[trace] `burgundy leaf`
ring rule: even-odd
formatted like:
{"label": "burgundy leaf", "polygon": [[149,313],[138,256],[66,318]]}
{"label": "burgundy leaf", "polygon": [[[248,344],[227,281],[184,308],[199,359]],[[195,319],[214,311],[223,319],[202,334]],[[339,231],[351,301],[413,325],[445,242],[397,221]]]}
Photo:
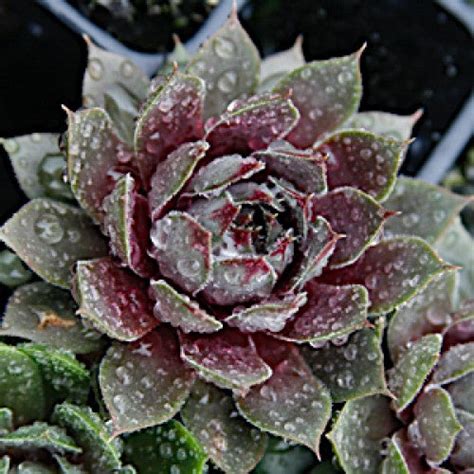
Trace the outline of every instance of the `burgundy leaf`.
{"label": "burgundy leaf", "polygon": [[289,230],[269,246],[268,253],[266,258],[275,270],[278,276],[280,276],[289,264],[293,261],[294,251],[294,243],[296,239],[294,235],[293,229],[287,229]]}
{"label": "burgundy leaf", "polygon": [[278,211],[283,211],[283,208],[266,184],[260,184],[253,182],[243,182],[231,186],[228,190],[236,204],[265,204],[272,207]]}

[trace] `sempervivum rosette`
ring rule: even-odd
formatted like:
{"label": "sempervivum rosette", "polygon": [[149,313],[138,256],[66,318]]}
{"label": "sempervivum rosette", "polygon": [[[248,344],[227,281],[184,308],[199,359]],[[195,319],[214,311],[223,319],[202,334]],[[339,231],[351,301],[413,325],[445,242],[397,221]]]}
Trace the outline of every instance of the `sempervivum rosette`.
{"label": "sempervivum rosette", "polygon": [[[27,177],[27,170],[52,169],[43,163],[49,137],[37,136],[43,147],[26,167],[21,146],[35,145],[24,137],[6,142],[21,184],[30,190],[31,201],[3,226],[0,236],[44,281],[73,291],[83,325],[92,326],[113,341],[101,363],[99,379],[103,399],[111,417],[115,435],[157,425],[179,414],[217,466],[228,472],[249,472],[265,452],[266,432],[293,440],[319,453],[319,441],[331,416],[331,400],[341,401],[377,393],[387,394],[380,341],[383,333],[382,316],[407,302],[433,279],[451,270],[421,237],[385,237],[382,230],[387,220],[397,222],[397,206],[382,204],[390,197],[416,115],[403,118],[377,112],[356,114],[362,91],[359,63],[362,50],[348,56],[305,64],[298,46],[261,64],[257,51],[233,14],[225,26],[202,46],[198,53],[150,82],[130,62],[89,45],[89,63],[84,85],[85,109],[68,113],[68,129],[64,139],[69,186],[80,208],[57,199],[70,199],[55,175],[45,184]],[[438,208],[444,212],[438,225],[445,226],[466,200],[441,196]],[[5,334],[31,338],[31,331],[17,325],[7,311]],[[326,358],[325,349],[343,350],[347,366]],[[48,327],[67,331],[63,319],[53,317]]]}

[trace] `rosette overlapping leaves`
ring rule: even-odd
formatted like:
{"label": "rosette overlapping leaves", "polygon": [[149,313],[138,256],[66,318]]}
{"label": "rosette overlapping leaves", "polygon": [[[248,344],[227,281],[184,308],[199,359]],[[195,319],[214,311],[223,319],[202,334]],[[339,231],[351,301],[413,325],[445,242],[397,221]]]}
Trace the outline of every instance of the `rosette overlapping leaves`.
{"label": "rosette overlapping leaves", "polygon": [[[99,384],[116,436],[159,425],[179,414],[187,428],[197,437],[214,463],[226,472],[250,472],[265,453],[268,432],[304,445],[319,455],[319,443],[330,419],[332,402],[348,401],[331,435],[337,450],[341,450],[338,429],[345,430],[345,412],[360,401],[370,400],[369,412],[389,405],[384,396],[403,399],[405,387],[398,388],[395,374],[386,383],[382,347],[385,315],[401,309],[454,271],[429,245],[438,243],[467,199],[427,187],[438,200],[420,199],[420,186],[403,179],[392,192],[416,116],[399,117],[379,112],[357,113],[362,91],[359,63],[363,49],[344,57],[304,63],[299,41],[293,49],[260,62],[260,56],[233,13],[225,26],[204,44],[198,53],[149,81],[131,62],[89,44],[89,61],[84,83],[84,109],[68,113],[68,128],[63,141],[66,164],[51,134],[4,140],[21,186],[32,200],[3,226],[0,236],[45,282],[19,288],[10,302],[0,334],[26,338],[87,353],[89,327],[107,336],[110,346],[100,363]],[[376,460],[361,468],[347,464],[344,452],[340,462],[348,472],[376,472]],[[369,445],[379,454],[379,440],[391,433],[389,418],[379,426],[384,433]],[[80,319],[74,315],[74,304],[64,289],[72,290]],[[67,169],[67,184],[61,181],[61,165]],[[409,404],[421,387],[411,389]],[[38,332],[34,322],[39,319],[44,329]],[[447,253],[451,246],[438,244]]]}

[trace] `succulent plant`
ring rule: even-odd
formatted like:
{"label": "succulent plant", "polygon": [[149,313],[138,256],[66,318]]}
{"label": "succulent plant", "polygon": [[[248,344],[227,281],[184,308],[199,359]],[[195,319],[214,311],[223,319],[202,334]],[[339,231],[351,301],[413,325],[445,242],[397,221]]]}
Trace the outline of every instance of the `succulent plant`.
{"label": "succulent plant", "polygon": [[[470,307],[450,300],[459,259],[467,259],[473,242],[456,217],[470,199],[431,185],[397,175],[417,114],[405,117],[379,112],[357,112],[362,91],[359,63],[363,49],[344,57],[305,63],[299,39],[292,49],[260,61],[258,53],[233,12],[227,23],[192,57],[169,69],[169,64],[151,81],[130,61],[89,44],[89,60],[84,82],[84,109],[67,112],[68,128],[61,141],[47,133],[3,140],[21,186],[31,200],[0,229],[0,237],[43,281],[20,286],[9,300],[0,335],[28,339],[50,351],[73,351],[89,365],[100,360],[93,406],[111,420],[104,435],[100,417],[85,406],[57,408],[51,421],[65,428],[83,452],[65,456],[65,463],[82,463],[90,472],[110,472],[125,468],[110,439],[124,438],[124,459],[142,472],[201,472],[207,456],[225,473],[257,471],[277,473],[272,460],[278,453],[320,454],[320,438],[329,428],[333,403],[345,403],[328,435],[341,466],[348,473],[399,472],[442,465],[472,467],[466,448],[472,423],[468,404],[469,371],[474,369]],[[47,416],[41,413],[24,418],[38,404],[19,402],[8,378],[1,404],[14,411],[20,425]],[[462,300],[473,296],[472,267],[459,273]],[[57,365],[36,356],[33,349],[26,353],[48,374]],[[282,472],[303,472],[309,465],[281,461]],[[190,446],[191,456],[173,451],[174,435]],[[384,355],[382,344],[387,336],[394,368]],[[321,463],[314,472],[334,470],[333,464]],[[279,445],[278,438],[286,439],[300,446]],[[437,428],[443,437],[425,434]],[[77,426],[80,419],[94,434]],[[24,351],[21,345],[4,351]]]}

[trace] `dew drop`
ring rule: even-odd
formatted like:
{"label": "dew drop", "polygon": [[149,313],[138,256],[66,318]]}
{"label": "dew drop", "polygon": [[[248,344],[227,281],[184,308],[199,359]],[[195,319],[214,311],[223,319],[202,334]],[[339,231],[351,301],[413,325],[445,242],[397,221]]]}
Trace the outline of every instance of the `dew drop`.
{"label": "dew drop", "polygon": [[91,58],[88,64],[87,70],[92,79],[96,80],[100,80],[103,76],[104,68],[102,63],[99,59],[95,58]]}
{"label": "dew drop", "polygon": [[232,59],[235,54],[236,50],[235,44],[229,39],[223,37],[215,38],[214,45],[214,49],[217,56],[222,59]]}
{"label": "dew drop", "polygon": [[237,73],[234,71],[227,71],[218,78],[217,82],[217,86],[220,91],[224,93],[229,93],[233,91],[236,85],[237,81]]}
{"label": "dew drop", "polygon": [[39,217],[34,224],[34,228],[35,232],[39,238],[43,241],[48,244],[57,244],[63,239],[64,235],[64,230],[58,218],[54,214],[46,213]]}

